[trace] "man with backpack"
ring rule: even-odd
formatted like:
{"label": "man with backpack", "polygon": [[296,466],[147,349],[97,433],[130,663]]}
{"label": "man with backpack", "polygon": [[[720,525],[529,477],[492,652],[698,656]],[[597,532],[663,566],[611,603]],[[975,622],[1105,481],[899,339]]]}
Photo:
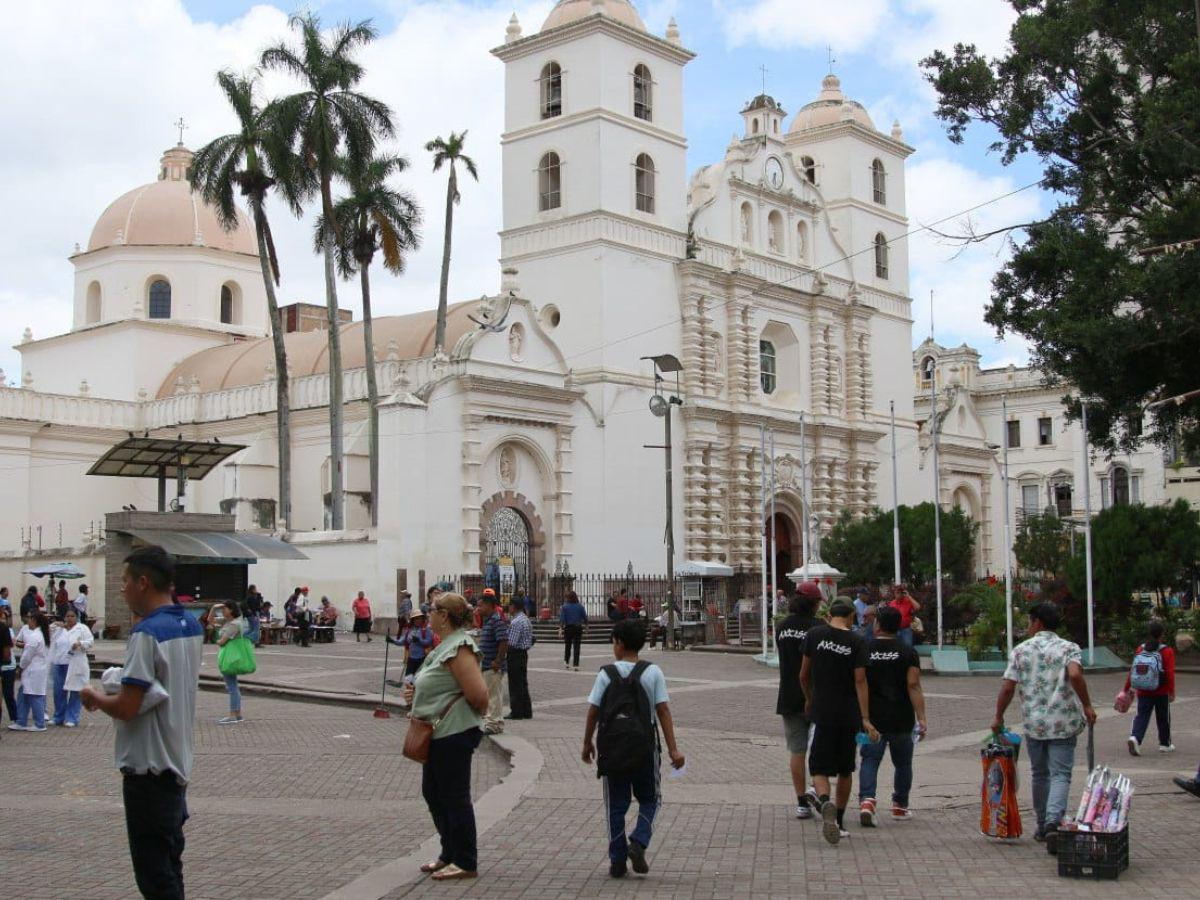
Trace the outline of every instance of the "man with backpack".
{"label": "man with backpack", "polygon": [[[635,873],[644,875],[650,870],[645,855],[651,839],[653,823],[661,802],[660,787],[661,749],[655,713],[674,769],[681,769],[686,761],[677,746],[664,673],[658,666],[638,659],[645,642],[646,632],[643,623],[630,620],[614,624],[612,642],[615,663],[602,667],[591,690],[581,758],[585,764],[597,763],[597,773],[602,782],[608,822],[610,877],[624,878],[630,865]],[[637,824],[627,839],[625,832],[626,815],[634,797],[638,802]]]}
{"label": "man with backpack", "polygon": [[1173,648],[1163,643],[1164,629],[1161,622],[1153,621],[1148,626],[1148,639],[1136,650],[1124,688],[1124,693],[1136,692],[1137,708],[1127,746],[1131,755],[1141,756],[1140,746],[1146,735],[1151,715],[1155,716],[1159,740],[1159,751],[1165,753],[1174,752],[1175,748],[1171,740],[1170,705],[1175,699],[1175,654]]}

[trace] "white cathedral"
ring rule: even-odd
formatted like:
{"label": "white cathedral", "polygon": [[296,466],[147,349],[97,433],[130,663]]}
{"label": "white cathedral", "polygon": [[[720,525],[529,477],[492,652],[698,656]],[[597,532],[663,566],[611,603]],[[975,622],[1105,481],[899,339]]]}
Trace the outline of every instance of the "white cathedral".
{"label": "white cathedral", "polygon": [[[186,182],[191,153],[180,145],[165,152],[155,180],[118,198],[99,217],[86,247],[75,251],[74,325],[67,334],[23,340],[21,385],[0,388],[0,489],[6,511],[0,572],[11,588],[38,546],[88,561],[104,514],[129,504],[154,509],[155,482],[84,476],[105,449],[132,432],[249,445],[186,493],[188,511],[235,513],[238,529],[281,532],[310,559],[257,564],[250,579],[278,598],[301,582],[345,605],[360,587],[386,605],[394,595],[397,570],[433,574],[482,571],[504,541],[527,545],[526,572],[658,571],[663,565],[664,474],[661,421],[647,407],[656,386],[648,357],[671,353],[681,361],[681,407],[674,408],[676,560],[759,567],[760,424],[775,431],[777,529],[781,572],[801,563],[800,460],[808,458],[812,512],[826,528],[841,511],[891,505],[889,402],[895,401],[902,450],[900,502],[923,500],[917,472],[904,166],[911,152],[897,124],[881,132],[831,73],[816,98],[790,117],[774,98],[762,94],[747,104],[723,159],[687,177],[683,70],[692,59],[673,20],[664,36],[652,35],[628,0],[561,0],[537,33],[525,34],[514,15],[496,55],[505,65],[506,93],[499,293],[450,307],[446,356],[433,355],[434,312],[375,319],[376,360],[364,360],[360,323],[345,323],[346,531],[329,532],[328,358],[324,331],[304,329],[305,308],[285,308],[292,397],[293,496],[290,522],[276,521],[275,373],[259,262],[249,221],[227,233]],[[380,409],[380,497],[370,496],[364,367],[374,364],[385,396]]]}

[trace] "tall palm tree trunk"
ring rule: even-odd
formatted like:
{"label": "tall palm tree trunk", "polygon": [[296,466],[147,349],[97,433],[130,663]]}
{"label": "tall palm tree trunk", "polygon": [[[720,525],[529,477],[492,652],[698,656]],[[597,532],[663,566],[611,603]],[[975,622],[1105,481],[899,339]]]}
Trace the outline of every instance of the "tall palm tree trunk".
{"label": "tall palm tree trunk", "polygon": [[450,163],[445,219],[445,228],[438,311],[436,323],[435,344],[436,350],[445,350],[446,321],[448,312],[448,288],[452,243],[453,213],[455,202],[457,196],[456,173],[453,162]]}
{"label": "tall palm tree trunk", "polygon": [[[344,530],[344,448],[342,363],[335,273],[333,220],[332,203],[326,200],[325,205],[326,226],[323,241],[328,323],[329,380],[331,513],[330,528],[335,531]],[[327,185],[322,193],[328,194]]]}
{"label": "tall palm tree trunk", "polygon": [[270,259],[270,250],[267,240],[267,225],[261,198],[251,198],[250,203],[255,226],[260,262],[267,300],[274,354],[276,393],[276,417],[278,464],[278,507],[276,513],[276,529],[287,530],[291,524],[291,462],[289,377],[283,325],[276,294]]}
{"label": "tall palm tree trunk", "polygon": [[373,326],[370,295],[369,262],[361,262],[360,267],[360,275],[363,310],[364,357],[366,370],[368,397],[369,447],[370,485],[371,497],[371,525],[377,526],[380,501],[379,486],[379,463],[378,392],[373,337]]}

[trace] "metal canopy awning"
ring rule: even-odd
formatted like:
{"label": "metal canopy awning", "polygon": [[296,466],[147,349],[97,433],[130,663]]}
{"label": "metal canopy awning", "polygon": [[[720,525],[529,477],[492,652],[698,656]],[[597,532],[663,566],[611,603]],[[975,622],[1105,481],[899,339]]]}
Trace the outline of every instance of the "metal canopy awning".
{"label": "metal canopy awning", "polygon": [[188,480],[204,479],[216,465],[244,449],[247,445],[177,439],[130,437],[111,448],[88,470],[87,475],[147,478],[176,478],[182,470]]}
{"label": "metal canopy awning", "polygon": [[148,544],[160,546],[173,555],[190,561],[201,560],[232,563],[252,563],[260,559],[304,560],[308,557],[290,544],[270,536],[243,532],[178,531],[157,529],[129,529],[126,533]]}

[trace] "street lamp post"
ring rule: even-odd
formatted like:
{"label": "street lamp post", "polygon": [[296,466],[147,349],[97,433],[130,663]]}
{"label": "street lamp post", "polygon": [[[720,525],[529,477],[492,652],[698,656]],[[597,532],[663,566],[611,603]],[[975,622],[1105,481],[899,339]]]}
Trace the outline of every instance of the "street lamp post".
{"label": "street lamp post", "polygon": [[1009,446],[1007,410],[1007,396],[1002,399],[1003,453],[1004,517],[1005,589],[1007,640],[1007,651],[1010,659],[1013,651],[1013,643],[1012,564],[1012,553],[1010,501],[1010,489],[1008,455]]}
{"label": "street lamp post", "polygon": [[901,584],[901,577],[900,529],[898,519],[898,488],[897,457],[895,415],[895,401],[890,401],[891,423],[891,446],[893,517],[893,552],[894,574],[893,584]]}
{"label": "street lamp post", "polygon": [[[683,402],[680,396],[679,374],[682,370],[682,365],[674,355],[667,354],[642,358],[653,360],[655,368],[655,392],[650,401],[650,408],[653,414],[664,419],[664,444],[660,447],[644,445],[647,449],[664,449],[665,469],[666,545],[667,585],[666,594],[669,639],[663,644],[674,649],[675,617],[674,587],[675,583],[674,562],[673,491],[672,436],[671,409],[673,405],[682,406]],[[662,374],[676,373],[676,393],[665,397],[658,391],[663,379]]]}
{"label": "street lamp post", "polygon": [[940,521],[940,473],[939,469],[937,400],[936,375],[931,380],[931,399],[932,447],[932,462],[934,486],[933,496],[935,525],[935,569],[938,639],[938,648],[943,649],[943,606],[941,536]]}
{"label": "street lamp post", "polygon": [[1092,542],[1090,490],[1089,443],[1087,419],[1087,400],[1081,400],[1081,421],[1082,435],[1081,448],[1082,484],[1084,499],[1085,525],[1084,529],[1085,543],[1086,590],[1088,645],[1088,665],[1094,664],[1094,618]]}

